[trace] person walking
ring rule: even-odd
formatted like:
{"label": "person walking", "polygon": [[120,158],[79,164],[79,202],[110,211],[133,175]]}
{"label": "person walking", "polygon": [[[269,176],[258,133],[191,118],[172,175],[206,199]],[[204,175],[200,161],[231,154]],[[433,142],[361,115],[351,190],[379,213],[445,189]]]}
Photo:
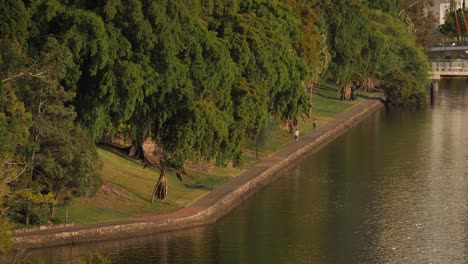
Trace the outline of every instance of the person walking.
{"label": "person walking", "polygon": [[313,129],[316,129],[317,123],[315,117],[313,120]]}
{"label": "person walking", "polygon": [[295,141],[297,142],[299,138],[299,130],[296,128],[294,135],[295,137]]}

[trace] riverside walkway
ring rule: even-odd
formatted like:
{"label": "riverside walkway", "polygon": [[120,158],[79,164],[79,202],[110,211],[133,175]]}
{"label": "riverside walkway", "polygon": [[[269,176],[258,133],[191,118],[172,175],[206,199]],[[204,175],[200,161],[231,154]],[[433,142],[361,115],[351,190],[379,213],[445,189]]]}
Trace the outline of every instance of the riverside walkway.
{"label": "riverside walkway", "polygon": [[14,233],[14,243],[17,248],[38,248],[51,246],[122,238],[192,227],[212,223],[227,213],[244,200],[279,176],[277,172],[292,165],[305,154],[317,151],[340,135],[344,133],[369,115],[382,107],[383,93],[376,93],[364,101],[350,108],[332,120],[309,133],[301,136],[298,142],[294,142],[291,137],[290,143],[270,155],[240,175],[222,184],[206,195],[191,205],[171,213],[145,216],[130,219],[87,225],[57,228],[46,230],[18,233]]}

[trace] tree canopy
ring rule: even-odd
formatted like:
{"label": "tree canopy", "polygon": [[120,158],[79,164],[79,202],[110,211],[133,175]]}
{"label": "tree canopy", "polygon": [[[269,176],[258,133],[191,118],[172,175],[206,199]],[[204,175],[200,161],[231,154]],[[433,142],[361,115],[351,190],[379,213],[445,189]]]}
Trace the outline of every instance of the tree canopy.
{"label": "tree canopy", "polygon": [[440,32],[444,35],[451,38],[459,38],[459,33],[462,38],[468,37],[468,23],[466,19],[468,15],[468,11],[461,9],[456,10],[449,10],[446,15],[444,24],[440,25],[439,28]]}
{"label": "tree canopy", "polygon": [[56,205],[70,198],[91,192],[99,183],[99,166],[94,145],[106,134],[121,132],[131,137],[134,147],[133,156],[145,159],[141,146],[146,138],[151,137],[163,151],[160,166],[182,172],[186,160],[202,160],[224,165],[232,162],[239,166],[243,147],[247,141],[259,140],[273,121],[292,120],[308,114],[309,104],[305,90],[310,82],[335,82],[341,86],[370,79],[380,80],[387,95],[396,103],[421,103],[427,79],[427,62],[422,52],[421,43],[410,26],[400,15],[402,7],[410,14],[411,7],[394,0],[376,1],[348,0],[344,1],[282,0],[217,1],[121,0],[95,1],[73,0],[7,0],[0,3],[0,97],[0,160],[2,183],[0,190],[2,208],[7,208],[0,216],[27,223],[40,223],[48,220]]}

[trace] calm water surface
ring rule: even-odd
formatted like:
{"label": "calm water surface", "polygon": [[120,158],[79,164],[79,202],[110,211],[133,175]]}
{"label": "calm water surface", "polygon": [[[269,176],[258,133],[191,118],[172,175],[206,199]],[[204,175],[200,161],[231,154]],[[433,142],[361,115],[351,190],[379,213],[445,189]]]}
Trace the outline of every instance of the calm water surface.
{"label": "calm water surface", "polygon": [[46,249],[32,252],[34,256],[40,256],[48,263],[65,263],[75,256],[95,250],[99,250],[110,257],[113,263],[468,263],[468,80],[450,80],[441,82],[438,97],[434,105],[425,109],[383,109],[317,153],[306,157],[294,167],[282,172],[283,176],[213,225],[209,226],[139,238]]}

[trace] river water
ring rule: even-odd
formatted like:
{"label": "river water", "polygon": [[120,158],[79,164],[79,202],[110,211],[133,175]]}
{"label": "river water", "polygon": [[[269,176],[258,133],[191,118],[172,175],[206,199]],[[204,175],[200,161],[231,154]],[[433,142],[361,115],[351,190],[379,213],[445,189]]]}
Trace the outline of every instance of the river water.
{"label": "river water", "polygon": [[440,85],[438,95],[433,105],[423,109],[382,109],[323,149],[316,153],[303,158],[296,166],[282,172],[283,176],[242,204],[215,224],[208,226],[138,238],[45,249],[33,251],[32,256],[40,256],[48,263],[64,263],[76,256],[98,250],[116,263],[468,263],[468,80],[443,80]]}

